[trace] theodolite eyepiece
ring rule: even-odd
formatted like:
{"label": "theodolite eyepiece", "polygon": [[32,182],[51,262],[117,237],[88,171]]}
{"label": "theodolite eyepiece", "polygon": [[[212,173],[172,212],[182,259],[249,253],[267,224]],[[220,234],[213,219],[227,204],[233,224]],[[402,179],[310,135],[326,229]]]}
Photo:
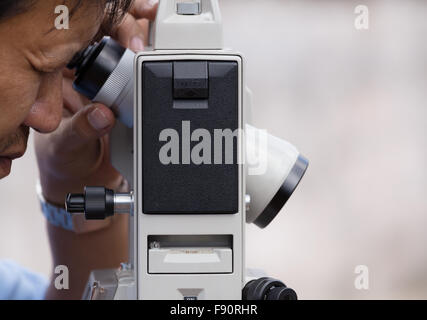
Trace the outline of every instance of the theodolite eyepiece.
{"label": "theodolite eyepiece", "polygon": [[76,55],[68,65],[67,68],[76,70],[76,78],[74,83],[74,87],[76,90],[90,99],[94,99],[102,87],[113,72],[126,50],[115,41],[110,41],[110,38],[106,37],[98,43],[94,43]]}
{"label": "theodolite eyepiece", "polygon": [[76,78],[73,84],[74,89],[94,102],[99,102],[104,104],[111,108],[119,119],[129,127],[133,127],[133,64],[135,53],[130,50],[125,48],[109,37],[104,37],[99,43],[95,43],[74,56],[67,68],[75,70],[75,74]]}

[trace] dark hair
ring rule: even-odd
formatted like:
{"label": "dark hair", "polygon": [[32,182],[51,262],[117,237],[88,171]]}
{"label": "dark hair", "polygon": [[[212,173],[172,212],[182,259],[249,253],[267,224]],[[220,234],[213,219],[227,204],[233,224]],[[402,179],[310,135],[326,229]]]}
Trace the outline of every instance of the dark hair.
{"label": "dark hair", "polygon": [[[108,28],[110,28],[119,22],[132,5],[133,0],[89,0],[93,3],[94,2],[105,6],[106,10],[106,18],[105,22]],[[11,17],[26,11],[33,5],[36,0],[0,0],[0,20],[6,18]],[[73,0],[75,3],[70,13],[70,17],[80,7],[85,0]],[[69,0],[64,0],[64,5],[67,1]]]}
{"label": "dark hair", "polygon": [[15,15],[21,13],[26,6],[28,5],[28,1],[24,0],[25,1],[19,0],[0,0],[0,19],[1,19]]}

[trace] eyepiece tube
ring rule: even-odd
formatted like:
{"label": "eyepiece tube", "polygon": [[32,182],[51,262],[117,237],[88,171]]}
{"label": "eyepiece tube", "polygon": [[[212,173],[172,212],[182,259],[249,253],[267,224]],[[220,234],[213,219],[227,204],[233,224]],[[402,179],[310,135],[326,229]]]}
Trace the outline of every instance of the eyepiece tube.
{"label": "eyepiece tube", "polygon": [[90,46],[76,55],[68,65],[68,69],[75,69],[76,78],[73,85],[76,91],[82,94],[94,102],[99,102],[104,104],[111,108],[115,113],[119,120],[129,127],[133,127],[133,63],[135,54],[130,50],[122,47],[115,41],[109,37],[104,37],[101,41]]}

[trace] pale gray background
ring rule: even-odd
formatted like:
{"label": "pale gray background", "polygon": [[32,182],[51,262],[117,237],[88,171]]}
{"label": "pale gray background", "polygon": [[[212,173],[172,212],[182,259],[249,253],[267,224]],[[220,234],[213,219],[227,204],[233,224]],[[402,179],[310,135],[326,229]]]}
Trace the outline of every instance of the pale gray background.
{"label": "pale gray background", "polygon": [[[247,237],[247,265],[264,269],[296,289],[302,299],[319,299],[427,298],[427,253],[425,249],[427,238],[426,161],[427,87],[427,5],[426,1],[392,0],[363,1],[289,0],[221,0],[226,45],[244,53],[247,59],[248,83],[254,92],[254,121],[256,125],[292,142],[310,159],[311,165],[301,185],[276,220],[265,231],[249,226]],[[49,274],[51,261],[43,219],[39,211],[34,189],[37,173],[33,150],[31,144],[26,157],[14,163],[12,176],[0,182],[1,215],[0,236],[0,258],[11,258],[34,270]],[[354,8],[360,4],[368,5],[370,12],[370,31],[357,31],[354,27]],[[370,290],[357,291],[354,286],[354,270],[357,265],[369,266]]]}

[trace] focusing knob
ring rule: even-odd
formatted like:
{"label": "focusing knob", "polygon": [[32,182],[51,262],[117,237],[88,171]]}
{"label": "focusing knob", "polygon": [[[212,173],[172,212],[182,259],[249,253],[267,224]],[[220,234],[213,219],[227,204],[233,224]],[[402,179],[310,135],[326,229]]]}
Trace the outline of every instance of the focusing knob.
{"label": "focusing knob", "polygon": [[296,292],[292,289],[287,287],[284,283],[278,280],[268,277],[264,277],[248,282],[243,289],[242,296],[243,300],[297,300],[297,296]]}
{"label": "focusing knob", "polygon": [[285,287],[275,287],[269,291],[267,295],[266,300],[297,300],[297,295],[295,291],[293,289]]}
{"label": "focusing knob", "polygon": [[85,210],[85,206],[84,208],[85,202],[85,198],[83,194],[68,194],[66,200],[66,208],[67,212],[72,213],[83,213]]}
{"label": "focusing knob", "polygon": [[84,213],[87,220],[101,220],[105,219],[110,216],[114,215],[114,192],[110,190],[103,187],[85,187],[84,194],[68,194],[66,200],[66,210],[70,213]]}

